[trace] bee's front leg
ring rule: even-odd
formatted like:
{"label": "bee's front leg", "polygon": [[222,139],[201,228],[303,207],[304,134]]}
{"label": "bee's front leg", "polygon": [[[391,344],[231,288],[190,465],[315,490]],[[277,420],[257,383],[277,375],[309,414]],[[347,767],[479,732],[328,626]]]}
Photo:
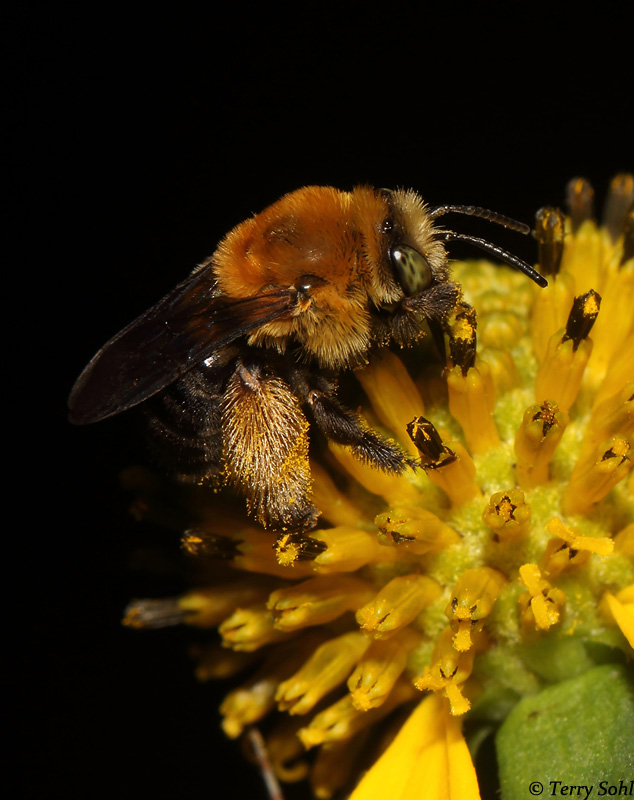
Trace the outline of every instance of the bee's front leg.
{"label": "bee's front leg", "polygon": [[449,282],[436,284],[424,292],[403,299],[392,312],[390,323],[390,332],[395,342],[401,346],[409,346],[416,342],[426,330],[425,322],[430,327],[441,325],[456,307],[462,296],[461,288],[457,284]]}

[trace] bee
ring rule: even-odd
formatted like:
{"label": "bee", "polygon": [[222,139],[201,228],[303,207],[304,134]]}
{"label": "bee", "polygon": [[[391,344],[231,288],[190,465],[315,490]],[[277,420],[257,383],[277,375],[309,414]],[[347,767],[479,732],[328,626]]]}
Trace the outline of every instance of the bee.
{"label": "bee", "polygon": [[528,226],[479,207],[445,205],[430,209],[415,191],[355,187],[351,192],[311,185],[288,194],[230,231],[210,257],[165,297],[117,334],[93,357],[76,382],[69,398],[70,421],[76,424],[94,423],[146,402],[151,439],[159,451],[168,453],[173,471],[182,481],[222,481],[246,496],[248,509],[266,528],[302,531],[315,527],[319,513],[311,501],[311,480],[308,453],[310,423],[328,439],[348,447],[357,458],[386,472],[400,473],[413,464],[398,446],[379,435],[337,397],[337,375],[367,363],[372,349],[393,342],[405,347],[417,341],[427,326],[441,326],[462,297],[459,285],[451,281],[446,243],[463,240],[475,244],[545,287],[546,280],[524,261],[486,240],[441,228],[436,221],[447,213],[469,214],[527,234]]}

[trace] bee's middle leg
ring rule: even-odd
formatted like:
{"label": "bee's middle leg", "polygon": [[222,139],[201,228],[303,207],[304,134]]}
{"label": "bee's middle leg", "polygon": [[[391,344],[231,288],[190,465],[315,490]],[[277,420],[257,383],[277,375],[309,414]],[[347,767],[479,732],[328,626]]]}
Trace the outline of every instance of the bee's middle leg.
{"label": "bee's middle leg", "polygon": [[362,461],[389,473],[402,473],[407,466],[413,466],[404,452],[395,444],[387,440],[370,428],[361,417],[343,404],[330,393],[313,388],[306,392],[305,402],[311,410],[315,422],[327,438],[339,444],[349,447],[355,456]]}

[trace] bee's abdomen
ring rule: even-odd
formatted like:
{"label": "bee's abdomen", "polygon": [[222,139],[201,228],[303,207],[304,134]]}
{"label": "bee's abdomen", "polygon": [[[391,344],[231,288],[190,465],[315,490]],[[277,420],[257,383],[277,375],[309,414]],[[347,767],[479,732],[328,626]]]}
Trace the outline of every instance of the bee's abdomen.
{"label": "bee's abdomen", "polygon": [[210,379],[202,369],[194,369],[170,386],[156,398],[146,404],[148,419],[149,443],[152,452],[157,461],[177,479],[186,482],[199,482],[217,477],[222,470],[222,434],[219,390],[217,381]]}

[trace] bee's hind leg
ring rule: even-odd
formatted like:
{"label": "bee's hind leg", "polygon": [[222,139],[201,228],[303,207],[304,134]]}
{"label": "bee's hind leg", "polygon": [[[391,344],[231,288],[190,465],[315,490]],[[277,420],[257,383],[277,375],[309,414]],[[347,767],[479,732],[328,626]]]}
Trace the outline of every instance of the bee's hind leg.
{"label": "bee's hind leg", "polygon": [[221,404],[224,458],[227,482],[236,487],[246,498],[250,512],[261,524],[270,529],[295,531],[308,530],[315,526],[319,513],[310,500],[311,475],[308,454],[308,424],[298,400],[287,383],[264,365],[253,361],[247,364],[238,359],[235,371],[227,384]]}

